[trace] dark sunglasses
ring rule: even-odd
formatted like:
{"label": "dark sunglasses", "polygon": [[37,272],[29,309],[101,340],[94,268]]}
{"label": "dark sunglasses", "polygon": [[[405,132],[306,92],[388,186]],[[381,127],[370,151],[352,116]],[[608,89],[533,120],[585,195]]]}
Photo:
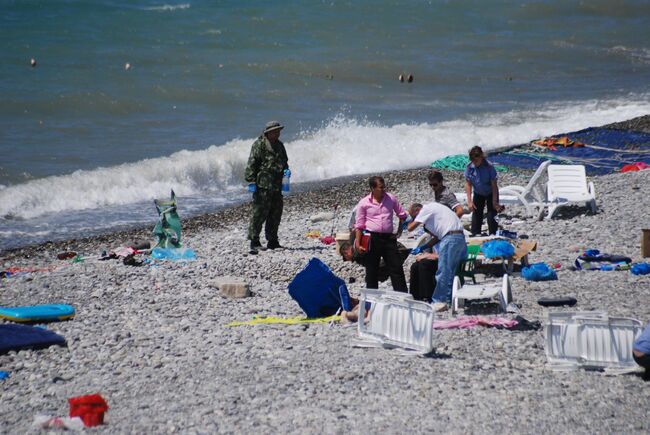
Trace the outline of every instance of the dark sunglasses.
{"label": "dark sunglasses", "polygon": [[440,183],[432,182],[431,182],[428,184],[432,187],[436,187],[440,186]]}

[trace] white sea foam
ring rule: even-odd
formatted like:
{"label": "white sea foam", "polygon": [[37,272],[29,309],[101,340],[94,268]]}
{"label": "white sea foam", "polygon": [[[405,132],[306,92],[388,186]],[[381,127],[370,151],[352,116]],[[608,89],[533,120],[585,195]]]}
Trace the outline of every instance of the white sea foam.
{"label": "white sea foam", "polygon": [[164,11],[170,11],[188,9],[192,6],[188,3],[182,3],[184,4],[171,5],[167,4],[155,6],[148,7],[144,8],[145,10]]}
{"label": "white sea foam", "polygon": [[650,50],[646,48],[630,48],[623,46],[615,46],[606,50],[610,53],[620,54],[639,62],[646,63],[646,64],[650,63]]}
{"label": "white sea foam", "polygon": [[[298,139],[285,142],[293,174],[292,182],[316,181],[349,175],[426,166],[434,160],[450,155],[464,153],[473,145],[480,145],[486,150],[527,142],[538,137],[581,129],[627,119],[650,113],[650,100],[647,95],[636,95],[623,100],[568,102],[521,111],[490,114],[440,123],[382,125],[359,121],[342,116],[337,117],[318,130],[300,135]],[[145,160],[133,163],[35,180],[0,190],[0,216],[28,219],[52,213],[130,204],[167,196],[171,188],[180,196],[202,196],[223,197],[243,190],[243,172],[253,138],[243,140],[239,139],[200,151],[181,151],[166,157]]]}

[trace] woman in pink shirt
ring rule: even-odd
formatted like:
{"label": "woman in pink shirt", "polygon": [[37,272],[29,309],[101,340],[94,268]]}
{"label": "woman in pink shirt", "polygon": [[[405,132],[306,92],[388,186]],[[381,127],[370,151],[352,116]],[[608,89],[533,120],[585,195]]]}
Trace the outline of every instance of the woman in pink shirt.
{"label": "woman in pink shirt", "polygon": [[[394,291],[408,292],[405,277],[397,247],[397,240],[402,230],[402,224],[408,215],[395,197],[385,191],[385,183],[383,178],[379,176],[374,176],[369,179],[370,194],[361,199],[356,207],[355,237],[354,246],[357,252],[366,256],[366,287],[373,289],[378,288],[378,270],[382,256],[386,264]],[[370,245],[367,251],[361,244],[362,230],[370,233]],[[397,234],[393,234],[393,212],[399,217],[399,228]]]}

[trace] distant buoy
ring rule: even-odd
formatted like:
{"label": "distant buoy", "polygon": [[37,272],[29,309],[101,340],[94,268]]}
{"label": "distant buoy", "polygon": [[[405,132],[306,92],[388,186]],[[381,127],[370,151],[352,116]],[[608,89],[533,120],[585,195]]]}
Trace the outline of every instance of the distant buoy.
{"label": "distant buoy", "polygon": [[129,70],[131,67],[130,63],[126,63],[124,67],[125,70]]}
{"label": "distant buoy", "polygon": [[35,59],[33,57],[30,61],[31,68],[32,67],[36,67],[37,63]]}
{"label": "distant buoy", "polygon": [[413,75],[409,74],[407,79],[408,83],[412,83],[414,79]]}
{"label": "distant buoy", "polygon": [[400,82],[404,82],[404,77],[401,73],[398,77],[398,79]]}

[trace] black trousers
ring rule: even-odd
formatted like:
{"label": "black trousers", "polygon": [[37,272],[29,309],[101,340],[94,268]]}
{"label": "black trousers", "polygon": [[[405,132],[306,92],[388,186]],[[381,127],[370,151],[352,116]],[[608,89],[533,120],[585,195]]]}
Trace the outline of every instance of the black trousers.
{"label": "black trousers", "polygon": [[379,265],[382,257],[384,259],[391,281],[392,286],[395,291],[408,292],[403,267],[403,262],[398,252],[397,242],[391,233],[371,233],[370,249],[366,256],[365,262],[366,278],[366,284],[367,288],[375,289],[378,288]]}
{"label": "black trousers", "polygon": [[424,259],[413,263],[410,269],[410,292],[415,300],[430,301],[436,285],[435,275],[438,268],[438,260]]}
{"label": "black trousers", "polygon": [[475,206],[472,216],[471,231],[472,235],[476,235],[481,233],[481,228],[483,220],[485,206],[487,205],[487,219],[489,234],[491,235],[496,234],[498,227],[495,217],[497,213],[493,206],[492,199],[492,194],[486,195],[488,196],[478,194],[474,191],[473,198],[473,202]]}
{"label": "black trousers", "polygon": [[633,355],[633,357],[636,363],[640,366],[645,368],[646,369],[646,373],[650,373],[650,354],[643,354],[643,356],[639,357],[635,355]]}

